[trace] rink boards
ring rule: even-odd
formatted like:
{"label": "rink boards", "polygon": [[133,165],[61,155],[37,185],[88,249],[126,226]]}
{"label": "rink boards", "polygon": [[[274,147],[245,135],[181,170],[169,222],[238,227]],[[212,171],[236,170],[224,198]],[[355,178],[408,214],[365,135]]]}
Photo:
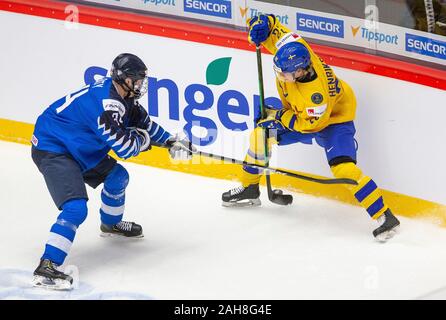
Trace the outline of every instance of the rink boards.
{"label": "rink boards", "polygon": [[[105,10],[79,11],[80,24],[73,24],[73,12],[65,13],[61,5],[45,6],[40,7],[9,5],[13,2],[0,1],[0,19],[7,28],[2,28],[0,36],[6,44],[3,49],[0,67],[8,77],[2,77],[2,86],[7,89],[0,97],[0,139],[28,143],[37,117],[48,104],[96,77],[105,75],[114,57],[122,52],[132,52],[143,58],[149,69],[149,93],[141,102],[148,109],[152,118],[172,132],[185,131],[191,135],[200,150],[242,160],[247,148],[249,134],[253,127],[253,111],[258,102],[257,73],[255,55],[240,32],[217,29],[204,31],[196,26],[130,15],[119,18],[106,18]],[[442,148],[446,135],[442,125],[446,116],[444,82],[441,72],[426,72],[426,68],[395,63],[396,69],[389,68],[389,60],[374,59],[377,65],[370,64],[373,59],[364,55],[316,46],[317,50],[334,69],[338,76],[349,83],[356,93],[358,104],[356,126],[359,145],[358,158],[360,167],[384,188],[387,201],[397,214],[408,216],[431,216],[444,222],[446,207],[444,158],[445,152]],[[324,177],[331,177],[323,150],[316,145],[296,145],[275,149],[270,165]],[[153,166],[224,179],[237,179],[240,172],[239,166],[206,159],[195,159],[189,164],[171,163],[165,150],[155,148],[151,152],[143,154],[132,161]],[[355,204],[351,195],[341,186],[325,186],[274,175],[274,185]],[[268,103],[278,104],[278,97],[275,88],[271,54],[263,54],[265,89]]]}

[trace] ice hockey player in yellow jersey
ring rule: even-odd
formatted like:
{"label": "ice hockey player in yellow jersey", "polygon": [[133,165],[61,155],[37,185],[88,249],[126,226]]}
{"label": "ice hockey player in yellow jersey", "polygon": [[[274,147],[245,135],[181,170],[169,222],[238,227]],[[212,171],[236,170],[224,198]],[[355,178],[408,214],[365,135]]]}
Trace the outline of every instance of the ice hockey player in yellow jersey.
{"label": "ice hockey player in yellow jersey", "polygon": [[[328,163],[335,177],[353,179],[359,184],[347,187],[372,218],[377,220],[379,226],[372,233],[378,241],[385,241],[394,235],[400,223],[385,203],[381,191],[372,179],[363,173],[356,163],[356,146],[354,121],[356,108],[356,97],[349,85],[337,77],[329,65],[316,55],[304,39],[284,26],[272,15],[259,15],[249,20],[249,41],[257,46],[262,45],[274,55],[273,66],[276,76],[276,85],[283,105],[282,109],[266,108],[266,116],[257,118],[257,125],[250,138],[250,146],[245,160],[249,163],[264,165],[264,131],[267,127],[270,134],[268,141],[270,151],[272,144],[285,145],[299,142],[311,144],[313,139],[325,150]],[[222,194],[223,206],[251,206],[260,205],[259,181],[261,176],[258,169],[248,166],[243,166],[242,185]]]}

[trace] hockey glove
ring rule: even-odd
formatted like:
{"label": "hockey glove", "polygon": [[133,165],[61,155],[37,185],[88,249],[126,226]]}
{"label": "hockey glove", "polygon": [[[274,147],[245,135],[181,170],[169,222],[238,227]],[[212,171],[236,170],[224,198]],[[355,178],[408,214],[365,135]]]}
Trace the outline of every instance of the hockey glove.
{"label": "hockey glove", "polygon": [[135,136],[139,140],[140,144],[139,152],[142,152],[147,151],[151,149],[151,141],[149,133],[146,129],[136,128],[135,128],[131,130],[131,134]]}
{"label": "hockey glove", "polygon": [[184,138],[184,139],[179,138],[178,135],[176,135],[169,138],[166,143],[169,149],[169,153],[172,159],[175,160],[188,160],[192,159],[192,155],[197,152],[196,148],[194,147],[190,141]]}
{"label": "hockey glove", "polygon": [[283,130],[286,128],[285,127],[281,121],[281,117],[284,111],[284,109],[279,110],[273,109],[265,108],[266,117],[262,119],[261,119],[257,122],[257,126],[263,128],[273,130]]}
{"label": "hockey glove", "polygon": [[268,110],[273,110],[271,111],[277,110],[281,110],[269,105],[265,105],[263,109],[263,113],[262,115],[260,106],[257,108],[256,108],[254,116],[254,123],[256,124],[263,119],[267,117]]}
{"label": "hockey glove", "polygon": [[256,16],[249,20],[249,36],[248,38],[249,42],[254,43],[258,47],[263,42],[268,39],[271,29],[271,23],[270,19],[273,20],[275,16],[260,14],[262,15]]}

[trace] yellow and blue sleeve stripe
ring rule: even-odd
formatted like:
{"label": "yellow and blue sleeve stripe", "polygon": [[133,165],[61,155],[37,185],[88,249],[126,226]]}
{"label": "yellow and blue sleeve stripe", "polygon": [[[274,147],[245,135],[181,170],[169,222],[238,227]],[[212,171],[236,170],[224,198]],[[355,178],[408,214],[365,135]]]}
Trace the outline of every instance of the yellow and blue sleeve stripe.
{"label": "yellow and blue sleeve stripe", "polygon": [[280,120],[283,125],[288,129],[296,131],[294,128],[297,121],[297,115],[291,110],[284,110],[284,111],[280,113]]}

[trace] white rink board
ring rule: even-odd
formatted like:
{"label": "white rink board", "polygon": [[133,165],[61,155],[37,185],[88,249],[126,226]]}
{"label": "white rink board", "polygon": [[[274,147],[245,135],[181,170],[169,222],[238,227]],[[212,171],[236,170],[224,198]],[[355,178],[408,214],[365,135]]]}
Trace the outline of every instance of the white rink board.
{"label": "white rink board", "polygon": [[[179,89],[179,121],[169,119],[167,95],[165,89],[159,90],[159,117],[152,117],[170,131],[180,131],[186,124],[183,113],[187,104],[184,96],[185,90],[193,84],[208,87],[214,98],[214,105],[208,110],[193,110],[193,114],[211,119],[218,128],[217,141],[200,150],[242,159],[246,150],[249,132],[252,127],[253,96],[258,92],[255,53],[234,49],[85,25],[80,25],[78,29],[66,29],[62,21],[4,12],[0,12],[0,20],[5,28],[0,29],[0,38],[4,44],[0,56],[0,68],[6,76],[0,79],[3,90],[0,96],[0,117],[34,124],[37,117],[49,103],[83,86],[84,71],[93,65],[108,69],[114,57],[123,52],[131,52],[140,56],[148,64],[150,76],[159,79],[170,79]],[[385,189],[441,203],[446,204],[444,158],[446,152],[441,148],[446,140],[446,132],[443,128],[443,121],[446,117],[445,91],[360,72],[335,67],[336,74],[352,86],[358,98],[358,111],[356,125],[359,144],[358,156],[360,167]],[[330,176],[323,150],[317,146],[294,145],[282,148],[274,154],[271,164],[306,172]],[[239,91],[249,102],[249,115],[228,115],[231,121],[247,124],[248,130],[236,132],[225,128],[220,120],[216,103],[222,93],[229,90]],[[218,86],[206,84],[206,68],[212,61],[226,57],[232,58],[227,82]],[[272,56],[264,55],[264,76],[266,96],[277,96],[271,65]],[[147,107],[147,96],[141,103]],[[200,131],[193,129],[195,135]]]}

